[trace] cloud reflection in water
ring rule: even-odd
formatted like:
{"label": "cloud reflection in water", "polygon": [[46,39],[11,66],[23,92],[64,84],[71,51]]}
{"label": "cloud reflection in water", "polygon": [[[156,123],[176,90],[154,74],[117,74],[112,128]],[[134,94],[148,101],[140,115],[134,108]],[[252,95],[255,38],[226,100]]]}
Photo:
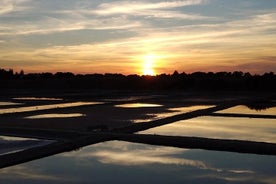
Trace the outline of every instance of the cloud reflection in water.
{"label": "cloud reflection in water", "polygon": [[[93,157],[98,159],[101,163],[110,164],[130,166],[141,165],[153,164],[176,165],[183,165],[190,166],[204,169],[208,167],[203,162],[195,160],[191,160],[182,158],[176,158],[173,156],[185,152],[185,149],[169,147],[161,147],[141,146],[138,144],[123,142],[115,141],[111,141],[113,142],[108,142],[104,144],[96,146],[96,150],[92,152],[84,152],[77,155],[81,158],[89,158]],[[134,145],[136,148],[132,149]]]}
{"label": "cloud reflection in water", "polygon": [[24,183],[82,183],[149,183],[197,183],[264,183],[271,184],[276,178],[276,173],[273,169],[276,162],[276,157],[224,152],[197,150],[190,150],[178,148],[157,146],[117,141],[109,141],[85,147],[77,151],[65,153],[16,166],[0,170],[0,180],[7,184],[17,181]]}

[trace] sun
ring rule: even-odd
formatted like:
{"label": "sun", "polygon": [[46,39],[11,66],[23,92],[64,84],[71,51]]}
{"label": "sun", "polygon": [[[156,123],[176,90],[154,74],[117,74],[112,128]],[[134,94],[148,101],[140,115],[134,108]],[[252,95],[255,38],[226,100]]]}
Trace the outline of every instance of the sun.
{"label": "sun", "polygon": [[143,58],[142,74],[145,75],[152,75],[150,76],[156,75],[156,73],[154,69],[154,67],[156,63],[156,58],[158,58],[154,55],[145,55]]}

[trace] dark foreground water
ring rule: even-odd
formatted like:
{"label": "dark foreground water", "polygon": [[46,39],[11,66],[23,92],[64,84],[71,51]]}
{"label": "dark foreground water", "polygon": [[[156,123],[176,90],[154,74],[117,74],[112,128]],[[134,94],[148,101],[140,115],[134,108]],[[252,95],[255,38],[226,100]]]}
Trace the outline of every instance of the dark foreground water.
{"label": "dark foreground water", "polygon": [[157,183],[209,183],[213,184],[220,183],[266,183],[271,184],[276,183],[276,172],[275,168],[276,162],[276,156],[266,156],[250,154],[243,154],[224,152],[197,150],[191,150],[169,147],[165,147],[140,144],[118,141],[111,141],[89,146],[77,151],[65,153],[0,170],[0,181],[5,184],[14,183],[26,183],[30,184],[35,183],[95,183]]}
{"label": "dark foreground water", "polygon": [[1,136],[0,134],[0,156],[3,155],[11,153],[14,153],[19,151],[24,150],[35,147],[45,146],[46,145],[55,142],[51,140],[32,139],[28,138],[24,138],[7,136]]}

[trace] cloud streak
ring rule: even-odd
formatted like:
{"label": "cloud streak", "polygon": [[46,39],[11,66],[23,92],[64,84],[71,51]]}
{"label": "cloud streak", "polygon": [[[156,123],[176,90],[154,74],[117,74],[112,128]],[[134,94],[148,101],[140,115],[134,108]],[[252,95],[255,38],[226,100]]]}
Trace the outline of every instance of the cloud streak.
{"label": "cloud streak", "polygon": [[176,8],[185,7],[183,6],[199,5],[204,4],[208,1],[204,0],[188,0],[184,1],[173,1],[159,2],[153,3],[142,1],[125,1],[106,3],[101,4],[94,10],[89,11],[90,13],[95,14],[99,16],[111,16],[126,15],[135,17],[139,16],[144,17],[158,18],[158,19],[162,18],[167,19],[181,19],[192,20],[213,19],[210,17],[208,17],[196,14],[186,14],[182,12],[174,10]]}
{"label": "cloud streak", "polygon": [[202,4],[206,1],[202,0],[188,0],[184,1],[171,1],[152,3],[140,1],[123,1],[108,3],[100,4],[95,12],[97,14],[102,15],[123,14],[136,14],[142,11],[151,10],[169,9],[186,6],[197,5]]}
{"label": "cloud streak", "polygon": [[0,16],[6,14],[17,11],[23,11],[27,9],[27,7],[21,5],[24,3],[30,1],[28,0],[2,0],[0,3]]}

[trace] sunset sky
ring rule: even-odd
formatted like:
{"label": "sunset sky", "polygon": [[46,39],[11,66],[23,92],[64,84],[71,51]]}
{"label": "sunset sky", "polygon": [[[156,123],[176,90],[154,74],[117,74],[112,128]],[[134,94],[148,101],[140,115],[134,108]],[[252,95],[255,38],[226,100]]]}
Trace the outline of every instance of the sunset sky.
{"label": "sunset sky", "polygon": [[77,73],[112,73],[135,74],[150,74],[171,73],[175,70],[188,73],[199,71],[241,71],[261,74],[265,72],[276,72],[276,0],[182,0],[168,1],[146,0],[140,1],[98,0],[0,0],[0,68],[19,70],[23,69],[25,73],[32,72],[50,72],[65,71]]}

